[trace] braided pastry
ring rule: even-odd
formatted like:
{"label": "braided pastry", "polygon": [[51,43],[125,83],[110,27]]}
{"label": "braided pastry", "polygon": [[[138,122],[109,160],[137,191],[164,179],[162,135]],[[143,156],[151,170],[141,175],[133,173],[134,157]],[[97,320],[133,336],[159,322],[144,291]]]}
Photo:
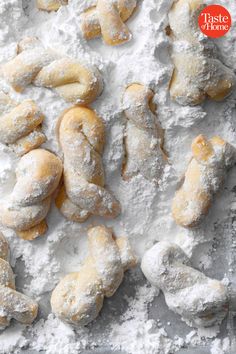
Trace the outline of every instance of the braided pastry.
{"label": "braided pastry", "polygon": [[37,8],[41,10],[52,11],[57,11],[61,6],[66,5],[68,4],[68,0],[37,0]]}
{"label": "braided pastry", "polygon": [[163,241],[156,244],[144,254],[141,265],[142,271],[151,284],[159,288],[163,291],[165,297],[166,303],[171,310],[177,313],[191,326],[202,327],[206,327],[221,323],[228,311],[228,302],[227,289],[220,281],[209,278],[199,271],[189,266],[189,260],[187,256],[180,247],[173,243]]}
{"label": "braided pastry", "polygon": [[97,5],[90,8],[83,13],[81,18],[82,24],[82,30],[84,37],[88,40],[95,38],[102,35],[104,42],[109,45],[117,45],[121,44],[130,40],[132,36],[128,28],[125,23],[133,13],[136,7],[136,0],[97,0]]}
{"label": "braided pastry", "polygon": [[163,170],[166,157],[164,151],[162,150],[163,140],[163,132],[155,114],[156,107],[152,99],[153,99],[154,93],[148,88],[140,84],[132,84],[126,88],[123,98],[123,104],[125,108],[125,114],[127,118],[126,134],[125,139],[125,150],[126,154],[123,166],[123,179],[128,180],[139,173],[148,180],[158,182]]}
{"label": "braided pastry", "polygon": [[18,55],[3,66],[2,71],[5,78],[12,87],[18,92],[22,92],[26,86],[32,83],[36,86],[50,88],[54,88],[60,96],[69,102],[80,104],[87,104],[95,100],[102,90],[102,81],[101,76],[97,69],[80,63],[79,61],[68,57],[64,57],[50,49],[45,49],[41,43],[37,38],[27,38],[18,44]]}
{"label": "braided pastry", "polygon": [[35,149],[24,155],[20,160],[17,166],[16,173],[17,181],[11,194],[6,199],[1,201],[0,210],[0,221],[2,225],[16,230],[18,236],[24,239],[31,240],[45,233],[47,228],[46,222],[44,220],[50,208],[51,197],[58,185],[62,174],[62,164],[59,158],[52,153],[42,149]]}
{"label": "braided pastry", "polygon": [[13,318],[21,323],[26,324],[31,324],[37,316],[38,306],[36,302],[25,295],[15,290],[15,281],[13,272],[11,267],[8,261],[9,253],[9,249],[8,244],[1,232],[0,234],[0,329],[4,328],[10,324],[10,320]]}
{"label": "braided pastry", "polygon": [[116,217],[120,212],[120,206],[118,202],[109,191],[104,188],[104,173],[102,161],[102,153],[105,141],[105,130],[102,120],[97,116],[93,110],[83,107],[77,107],[76,106],[65,111],[60,120],[58,126],[58,137],[64,156],[64,185],[56,199],[56,204],[66,218],[75,221],[82,222],[91,214],[109,217]]}
{"label": "braided pastry", "polygon": [[136,265],[136,259],[132,252],[128,241],[125,237],[117,239],[113,236],[112,231],[104,226],[99,226],[91,228],[88,232],[89,255],[82,266],[79,272],[70,273],[61,280],[52,293],[51,301],[52,311],[63,321],[76,325],[86,325],[95,319],[98,315],[103,305],[104,296],[111,297],[115,292],[123,280],[124,271]]}
{"label": "braided pastry", "polygon": [[230,94],[235,84],[235,76],[232,70],[228,68],[220,62],[216,55],[216,48],[213,42],[209,38],[203,37],[198,25],[198,17],[201,11],[205,6],[202,0],[177,0],[173,5],[169,13],[169,22],[171,34],[173,41],[173,62],[175,67],[170,85],[170,94],[172,99],[183,105],[193,105],[200,104],[207,96],[212,99],[218,101],[223,100],[226,96]]}
{"label": "braided pastry", "polygon": [[213,195],[218,191],[224,180],[227,170],[235,163],[235,149],[227,142],[216,136],[209,140],[201,134],[192,142],[192,152],[193,156],[189,164],[180,188],[177,191],[173,201],[172,208],[173,217],[178,224],[185,227],[192,227],[198,224],[202,218],[208,211],[210,207]]}
{"label": "braided pastry", "polygon": [[31,150],[36,148],[40,146],[46,139],[45,135],[41,131],[41,124],[44,118],[42,114],[36,105],[34,101],[30,100],[26,100],[19,104],[11,100],[9,96],[2,92],[0,92],[0,142],[9,145],[19,156],[23,155]]}

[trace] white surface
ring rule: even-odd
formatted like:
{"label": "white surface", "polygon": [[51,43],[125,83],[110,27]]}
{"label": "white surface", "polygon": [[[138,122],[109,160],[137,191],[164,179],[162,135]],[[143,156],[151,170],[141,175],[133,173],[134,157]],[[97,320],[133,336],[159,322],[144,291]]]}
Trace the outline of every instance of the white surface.
{"label": "white surface", "polygon": [[[190,145],[193,138],[200,133],[210,135],[218,134],[236,146],[235,92],[222,103],[206,102],[201,106],[191,108],[179,106],[169,100],[168,85],[172,70],[169,41],[163,30],[167,24],[167,13],[172,0],[140,0],[138,8],[128,23],[133,35],[133,40],[124,46],[112,48],[104,45],[100,38],[88,43],[81,38],[78,17],[87,1],[71,0],[68,6],[62,8],[56,13],[47,14],[36,10],[34,1],[23,0],[23,10],[21,0],[0,0],[0,63],[15,55],[17,41],[27,35],[37,35],[43,43],[76,58],[81,57],[98,66],[104,78],[105,89],[101,97],[92,105],[104,120],[107,132],[107,141],[104,157],[107,184],[122,203],[122,215],[114,221],[106,221],[106,225],[113,226],[117,235],[128,235],[135,250],[139,256],[157,240],[167,239],[177,242],[191,257],[193,266],[197,267],[208,275],[222,279],[225,275],[233,279],[229,270],[234,264],[233,254],[230,250],[234,233],[235,194],[236,166],[230,171],[226,183],[216,198],[209,215],[200,227],[193,232],[189,232],[176,226],[170,215],[170,207],[176,185],[187,164],[190,153]],[[2,230],[9,241],[19,289],[39,300],[40,306],[39,320],[27,330],[22,326],[14,323],[0,335],[0,354],[16,353],[21,348],[31,347],[37,352],[44,350],[48,354],[76,354],[90,348],[107,346],[133,354],[169,354],[182,346],[197,347],[195,353],[201,354],[201,346],[207,344],[213,348],[212,354],[218,354],[214,346],[217,329],[198,332],[182,323],[180,318],[169,311],[164,302],[163,296],[155,297],[155,290],[150,288],[145,281],[139,270],[129,273],[118,292],[106,302],[100,317],[87,328],[76,332],[50,315],[49,297],[51,291],[62,275],[77,270],[86,253],[86,228],[92,223],[105,222],[98,218],[90,218],[86,224],[78,225],[67,222],[53,206],[48,218],[49,231],[46,236],[32,242],[21,241],[11,230]],[[156,93],[155,100],[158,106],[159,119],[165,131],[165,149],[169,156],[170,163],[158,188],[138,176],[129,183],[123,182],[120,175],[123,153],[124,116],[120,102],[121,95],[126,85],[136,81],[148,84]],[[58,118],[63,109],[69,106],[52,91],[29,86],[22,94],[16,94],[1,80],[2,87],[15,99],[34,98],[45,115],[44,130],[48,138],[45,147],[59,153],[54,130]],[[12,175],[15,166],[14,157],[2,145],[0,157],[0,192],[11,191]],[[229,35],[217,41],[224,62],[236,70],[236,31],[234,25]],[[229,0],[221,0],[222,4],[226,6],[236,21],[236,2]],[[233,331],[230,320],[222,326],[220,337],[228,337]],[[223,348],[224,344],[219,343],[218,347]],[[202,337],[214,337],[209,340]]]}

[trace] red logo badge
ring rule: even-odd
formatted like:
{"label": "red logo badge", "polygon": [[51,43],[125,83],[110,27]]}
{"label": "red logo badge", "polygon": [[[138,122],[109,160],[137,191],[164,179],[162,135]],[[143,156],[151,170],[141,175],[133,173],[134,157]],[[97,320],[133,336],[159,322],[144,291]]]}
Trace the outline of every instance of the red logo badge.
{"label": "red logo badge", "polygon": [[205,7],[200,14],[198,20],[199,26],[202,32],[206,35],[213,38],[218,38],[224,36],[229,30],[231,26],[231,16],[227,9],[225,7],[218,5],[212,5]]}

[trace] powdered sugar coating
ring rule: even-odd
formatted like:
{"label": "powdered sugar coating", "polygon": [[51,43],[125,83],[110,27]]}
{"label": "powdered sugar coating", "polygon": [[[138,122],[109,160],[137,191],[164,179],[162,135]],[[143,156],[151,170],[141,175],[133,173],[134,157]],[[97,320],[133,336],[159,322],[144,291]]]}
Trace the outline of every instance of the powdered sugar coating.
{"label": "powdered sugar coating", "polygon": [[[124,270],[120,254],[120,250],[113,235],[111,230],[102,225],[91,228],[88,232],[89,246],[89,254],[79,272],[70,273],[61,280],[52,293],[51,302],[53,312],[61,319],[66,322],[73,324],[77,326],[86,325],[95,319],[102,308],[104,296],[109,297],[113,295],[120,285],[123,279]],[[129,251],[129,258],[125,266],[134,267],[136,264],[136,260],[133,254]],[[125,247],[128,248],[128,240]]]}
{"label": "powdered sugar coating", "polygon": [[[14,57],[17,43],[25,36],[38,36],[46,46],[55,48],[58,52],[76,59],[81,57],[101,70],[105,85],[103,95],[93,103],[92,107],[103,120],[106,128],[106,142],[103,160],[107,188],[115,193],[122,204],[122,218],[106,221],[106,225],[113,227],[117,235],[126,235],[139,257],[158,240],[168,240],[176,242],[192,257],[191,264],[218,279],[229,278],[234,284],[234,274],[227,271],[231,259],[229,250],[233,245],[230,208],[235,208],[233,188],[235,184],[235,168],[231,169],[205,221],[193,230],[184,229],[175,224],[170,212],[172,199],[180,176],[186,169],[191,153],[189,148],[193,139],[201,132],[210,137],[219,134],[233,146],[235,141],[235,114],[234,93],[220,104],[207,100],[203,106],[183,107],[170,100],[168,86],[173,67],[170,55],[170,40],[165,34],[165,28],[168,24],[168,12],[172,4],[171,0],[139,1],[136,10],[127,23],[134,37],[126,44],[118,47],[104,46],[100,38],[85,42],[80,31],[79,15],[96,2],[89,0],[70,0],[67,6],[63,6],[56,12],[49,13],[36,10],[35,1],[19,0],[1,0],[0,5],[1,26],[0,41],[0,58],[3,63]],[[123,283],[113,298],[106,300],[98,319],[86,328],[76,330],[53,316],[48,301],[48,294],[66,273],[77,271],[87,253],[87,229],[89,225],[105,222],[103,218],[91,217],[83,224],[68,222],[53,204],[47,218],[49,229],[46,236],[33,242],[26,242],[18,238],[13,231],[4,228],[4,232],[11,245],[11,257],[18,281],[22,281],[26,293],[38,296],[41,306],[39,319],[27,330],[21,325],[12,325],[0,335],[1,349],[5,354],[29,347],[36,351],[45,351],[49,354],[75,354],[88,350],[105,352],[112,348],[117,351],[139,354],[147,353],[154,354],[159,350],[163,354],[190,350],[199,352],[203,348],[208,352],[219,329],[215,327],[203,331],[191,329],[165,305],[162,295],[155,297],[155,289],[148,284],[138,270],[127,272]],[[169,163],[157,188],[140,175],[135,177],[128,183],[120,177],[124,151],[123,144],[125,121],[120,99],[126,86],[132,82],[142,82],[155,92],[154,101],[158,106],[158,119],[165,130],[165,149],[169,157]],[[55,136],[55,128],[59,113],[70,106],[52,90],[30,86],[19,95],[2,81],[5,92],[9,91],[15,100],[34,99],[45,116],[43,129],[48,139],[45,147],[56,153],[60,153]],[[16,163],[15,157],[0,144],[0,183],[1,196],[11,191],[12,177]],[[227,66],[235,69],[235,25],[226,36],[215,41],[222,60]],[[235,22],[236,5],[234,1],[222,0],[220,4],[228,8]],[[225,333],[223,325],[218,338],[227,338],[230,333]],[[226,324],[231,328],[230,319]],[[229,268],[235,269],[233,262]]]}
{"label": "powdered sugar coating", "polygon": [[102,0],[97,0],[96,5],[89,8],[82,14],[81,19],[81,27],[83,34],[86,39],[92,39],[98,36],[102,35],[104,42],[109,45],[118,45],[126,42],[130,40],[132,36],[128,28],[125,23],[132,14],[137,4],[136,0],[110,0],[106,1]]}
{"label": "powdered sugar coating", "polygon": [[54,154],[42,149],[36,149],[24,155],[20,160],[16,170],[16,182],[11,194],[9,195],[2,201],[0,209],[0,220],[2,225],[15,229],[20,237],[27,239],[33,239],[46,232],[47,227],[44,220],[49,210],[51,201],[51,196],[58,186],[62,172],[62,163]]}
{"label": "powdered sugar coating", "polygon": [[35,38],[27,38],[18,44],[19,54],[13,59],[4,65],[2,70],[5,78],[14,89],[19,92],[23,91],[28,84],[32,83],[41,87],[55,88],[59,95],[69,102],[80,104],[87,104],[92,102],[96,97],[100,95],[103,86],[101,77],[97,69],[83,65],[78,61],[68,58],[63,58],[57,53],[50,49],[45,49],[40,41]]}
{"label": "powdered sugar coating", "polygon": [[41,125],[44,117],[37,106],[33,100],[26,100],[19,104],[13,101],[9,96],[2,92],[0,92],[0,142],[7,144],[20,156],[28,152],[33,149],[38,147],[45,142],[46,138],[41,129]]}
{"label": "powdered sugar coating", "polygon": [[123,103],[124,111],[127,121],[124,143],[125,147],[125,157],[123,165],[123,177],[126,181],[140,173],[140,174],[151,182],[157,183],[163,172],[166,159],[165,153],[162,149],[163,143],[163,131],[159,123],[155,114],[155,105],[153,102],[154,93],[148,88],[140,84],[132,84],[127,87],[123,95]]}
{"label": "powdered sugar coating", "polygon": [[173,243],[163,241],[158,243],[145,253],[143,257],[141,267],[144,274],[151,283],[153,285],[162,290],[165,296],[166,302],[169,308],[181,315],[182,319],[192,326],[201,327],[205,327],[220,323],[227,314],[228,308],[227,288],[219,281],[208,278],[202,273],[194,269],[189,266],[189,260],[180,247]]}
{"label": "powdered sugar coating", "polygon": [[61,6],[66,5],[68,4],[68,0],[37,0],[37,6],[39,10],[53,11],[57,11]]}
{"label": "powdered sugar coating", "polygon": [[[65,112],[62,116],[59,122],[58,133],[58,137],[64,156],[64,179],[65,191],[71,202],[79,208],[72,210],[72,206],[67,204],[67,197],[60,194],[57,199],[58,208],[63,208],[66,216],[75,220],[76,211],[78,210],[77,221],[84,221],[82,210],[86,212],[86,217],[90,214],[111,217],[116,217],[120,212],[120,207],[119,203],[108,190],[104,189],[105,179],[101,156],[105,140],[105,135],[104,126],[102,120],[96,115],[94,111],[84,107],[73,107]],[[66,202],[68,209],[70,206],[71,217],[69,212],[65,207],[64,202]]]}
{"label": "powdered sugar coating", "polygon": [[27,324],[31,324],[37,315],[38,307],[37,303],[26,296],[20,293],[15,290],[15,280],[14,275],[8,260],[8,245],[2,233],[0,233],[0,327],[1,329],[9,325],[12,318],[22,323]]}
{"label": "powdered sugar coating", "polygon": [[207,213],[210,207],[213,196],[221,187],[225,178],[226,173],[229,168],[233,166],[236,157],[235,148],[220,138],[218,137],[214,137],[208,141],[204,136],[200,135],[192,142],[192,150],[193,156],[189,164],[181,185],[177,191],[173,200],[172,207],[172,213],[175,220],[179,225],[186,227],[196,226]]}
{"label": "powdered sugar coating", "polygon": [[194,105],[202,103],[206,97],[218,101],[222,100],[231,93],[236,81],[235,75],[231,69],[227,67],[218,59],[215,46],[211,39],[204,37],[198,26],[198,17],[203,8],[207,5],[201,0],[179,0],[174,3],[169,13],[169,17],[170,35],[174,41],[172,56],[173,62],[175,67],[170,85],[170,94],[172,98],[182,105]]}

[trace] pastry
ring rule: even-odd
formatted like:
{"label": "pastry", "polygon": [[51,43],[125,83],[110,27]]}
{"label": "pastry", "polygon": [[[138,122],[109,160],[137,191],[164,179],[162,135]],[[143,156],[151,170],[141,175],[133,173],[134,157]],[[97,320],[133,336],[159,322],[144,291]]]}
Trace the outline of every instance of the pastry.
{"label": "pastry", "polygon": [[8,244],[5,238],[1,232],[0,235],[0,329],[3,329],[10,324],[11,319],[14,319],[19,322],[23,324],[31,324],[37,316],[38,310],[38,306],[36,302],[27,296],[15,290],[15,278],[11,267],[8,260],[9,256],[9,249]]}
{"label": "pastry", "polygon": [[45,135],[41,132],[41,124],[44,118],[44,117],[33,100],[25,100],[19,104],[13,101],[9,96],[2,92],[0,92],[0,142],[6,144],[18,154],[16,155],[23,155],[31,150],[36,148],[40,146],[46,139]]}
{"label": "pastry", "polygon": [[235,84],[235,76],[232,70],[227,67],[219,60],[216,52],[216,48],[212,40],[208,37],[204,37],[198,25],[198,18],[200,13],[206,5],[200,0],[177,0],[173,5],[169,13],[169,19],[170,35],[173,41],[173,50],[172,57],[174,66],[174,70],[170,85],[170,94],[173,100],[177,101],[180,105],[196,105],[202,103],[206,97],[210,98],[217,101],[221,101],[232,92],[233,87]]}
{"label": "pastry", "polygon": [[68,323],[78,326],[82,326],[86,325],[95,319],[98,315],[103,305],[104,297],[111,297],[115,292],[123,280],[124,271],[136,265],[136,259],[132,252],[128,241],[125,237],[117,239],[113,236],[112,231],[104,226],[96,226],[88,230],[89,254],[79,272],[70,273],[61,280],[52,293],[51,301],[52,311],[62,320]]}
{"label": "pastry", "polygon": [[145,178],[150,181],[158,182],[162,174],[166,159],[165,153],[162,148],[163,144],[163,131],[158,121],[155,113],[156,109],[153,99],[154,93],[148,88],[140,84],[132,84],[127,87],[123,96],[123,102],[125,115],[127,119],[125,138],[124,142],[125,148],[125,156],[122,173],[124,180],[129,180],[134,176],[140,174]]}
{"label": "pastry", "polygon": [[197,327],[207,327],[220,324],[227,314],[228,310],[228,297],[226,287],[218,280],[209,278],[199,271],[189,266],[189,260],[187,256],[180,247],[173,243],[163,241],[156,244],[144,254],[141,265],[143,273],[153,286],[161,289],[164,294],[166,303],[171,310],[179,314],[190,326]]}
{"label": "pastry", "polygon": [[104,173],[102,159],[102,153],[105,141],[105,129],[102,121],[93,110],[85,107],[79,107],[75,106],[65,111],[60,118],[58,125],[58,140],[64,155],[64,184],[57,197],[56,204],[66,218],[74,221],[83,222],[91,214],[109,217],[116,217],[120,212],[120,207],[119,203],[109,191],[104,188]]}
{"label": "pastry", "polygon": [[197,225],[207,213],[210,207],[213,196],[220,188],[225,178],[226,172],[235,162],[235,148],[219,137],[216,136],[209,140],[201,134],[192,143],[192,156],[181,184],[175,195],[172,205],[172,213],[176,223],[184,227],[192,227]]}
{"label": "pastry", "polygon": [[3,75],[6,80],[17,92],[21,92],[31,83],[38,87],[54,88],[57,93],[66,101],[78,104],[87,104],[92,102],[100,95],[103,86],[101,76],[96,67],[91,67],[76,60],[62,55],[48,48],[44,48],[41,42],[37,38],[31,37],[21,41],[18,46],[18,55],[7,63],[3,65],[2,70]]}
{"label": "pastry", "polygon": [[11,194],[1,201],[0,210],[0,223],[6,227],[14,229],[20,238],[31,240],[45,233],[47,229],[45,218],[50,208],[51,198],[59,183],[62,173],[62,164],[59,158],[49,151],[42,149],[35,149],[24,155],[18,163],[16,171],[16,183]]}
{"label": "pastry", "polygon": [[89,7],[81,16],[82,30],[84,37],[88,40],[95,38],[101,35],[105,43],[112,46],[121,44],[126,42],[130,40],[132,36],[128,28],[125,23],[130,17],[133,13],[136,7],[136,0],[97,0],[96,6]]}
{"label": "pastry", "polygon": [[61,6],[66,5],[68,4],[68,0],[37,0],[37,8],[40,10],[53,11],[57,11]]}

